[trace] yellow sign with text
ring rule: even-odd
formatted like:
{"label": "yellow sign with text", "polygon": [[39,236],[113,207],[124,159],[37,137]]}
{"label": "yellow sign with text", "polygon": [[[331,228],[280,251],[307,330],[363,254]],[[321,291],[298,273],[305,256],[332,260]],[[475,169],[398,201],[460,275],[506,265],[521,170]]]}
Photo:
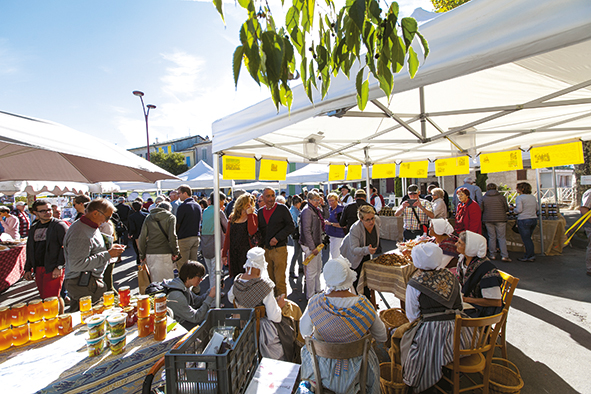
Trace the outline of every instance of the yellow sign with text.
{"label": "yellow sign with text", "polygon": [[276,160],[262,159],[261,161],[259,173],[259,181],[283,181],[286,179],[287,167],[287,161],[283,160]]}
{"label": "yellow sign with text", "polygon": [[461,156],[445,159],[437,159],[435,162],[436,172],[436,176],[447,176],[456,175],[469,174],[469,156]]}
{"label": "yellow sign with text", "polygon": [[531,167],[535,169],[539,168],[554,167],[558,166],[579,164],[584,163],[583,149],[581,141],[556,145],[530,148]]}
{"label": "yellow sign with text", "polygon": [[484,154],[480,154],[480,164],[482,173],[488,173],[510,171],[523,169],[522,154],[522,150],[514,150],[512,151],[500,152]]}
{"label": "yellow sign with text", "polygon": [[345,165],[330,165],[329,168],[329,175],[328,180],[331,181],[337,181],[344,180],[345,178]]}
{"label": "yellow sign with text", "polygon": [[347,168],[347,175],[346,180],[358,180],[362,179],[362,165],[348,165]]}
{"label": "yellow sign with text", "polygon": [[400,164],[399,171],[399,178],[428,178],[428,171],[429,161],[418,161],[416,162],[404,162]]}
{"label": "yellow sign with text", "polygon": [[225,156],[223,158],[223,180],[256,180],[256,160],[252,157]]}
{"label": "yellow sign with text", "polygon": [[388,163],[386,164],[374,164],[372,170],[372,179],[396,178],[396,163]]}

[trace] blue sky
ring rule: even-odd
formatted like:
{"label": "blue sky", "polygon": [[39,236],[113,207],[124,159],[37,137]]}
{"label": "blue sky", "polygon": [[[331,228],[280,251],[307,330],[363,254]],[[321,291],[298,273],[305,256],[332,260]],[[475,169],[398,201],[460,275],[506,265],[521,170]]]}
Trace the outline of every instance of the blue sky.
{"label": "blue sky", "polygon": [[[145,102],[158,106],[150,115],[150,142],[157,138],[161,141],[191,135],[211,136],[211,122],[269,97],[266,88],[257,86],[244,71],[235,90],[232,76],[231,61],[233,52],[238,43],[238,31],[245,14],[231,2],[225,4],[226,27],[210,2],[170,0],[83,0],[1,0],[0,5],[0,110],[57,122],[128,148],[145,145],[145,124],[139,99],[131,94],[133,90],[143,90]],[[403,15],[409,15],[417,7],[433,10],[429,0],[399,0]]]}

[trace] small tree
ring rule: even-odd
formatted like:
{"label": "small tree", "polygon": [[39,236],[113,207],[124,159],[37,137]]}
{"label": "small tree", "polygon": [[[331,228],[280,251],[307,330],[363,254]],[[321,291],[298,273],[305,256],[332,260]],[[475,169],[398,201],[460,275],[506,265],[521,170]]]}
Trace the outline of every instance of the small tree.
{"label": "small tree", "polygon": [[180,153],[176,152],[166,154],[161,152],[154,152],[150,154],[150,162],[175,175],[180,174],[188,170],[188,166],[185,162],[185,156]]}
{"label": "small tree", "polygon": [[469,1],[470,0],[431,0],[436,12],[441,13],[446,12],[463,4]]}

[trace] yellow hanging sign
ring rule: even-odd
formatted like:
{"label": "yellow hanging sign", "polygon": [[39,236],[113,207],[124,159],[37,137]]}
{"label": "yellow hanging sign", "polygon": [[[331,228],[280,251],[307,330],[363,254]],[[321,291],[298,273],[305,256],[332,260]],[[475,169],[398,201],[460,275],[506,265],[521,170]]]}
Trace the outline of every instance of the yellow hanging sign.
{"label": "yellow hanging sign", "polygon": [[511,151],[482,154],[480,156],[480,165],[482,173],[488,173],[510,171],[523,169],[522,152],[520,149]]}
{"label": "yellow hanging sign", "polygon": [[331,181],[340,181],[345,179],[345,165],[332,165],[332,163],[329,167],[329,175],[328,180]]}
{"label": "yellow hanging sign", "polygon": [[531,148],[530,153],[531,163],[531,167],[535,169],[538,168],[554,167],[558,166],[579,164],[584,163],[583,149],[581,140],[576,142],[568,143],[563,144]]}
{"label": "yellow hanging sign", "polygon": [[388,163],[386,164],[374,164],[372,170],[372,179],[396,178],[396,163]]}
{"label": "yellow hanging sign", "polygon": [[445,176],[456,175],[469,174],[469,156],[461,156],[445,159],[437,159],[435,162],[436,172],[436,176]]}
{"label": "yellow hanging sign", "polygon": [[399,177],[404,178],[428,178],[428,172],[429,160],[426,161],[408,162],[404,162],[400,164],[399,169]]}
{"label": "yellow hanging sign", "polygon": [[231,156],[223,155],[223,180],[252,180],[256,179],[256,161],[254,157],[247,157]]}
{"label": "yellow hanging sign", "polygon": [[347,167],[347,175],[346,180],[350,181],[353,180],[358,180],[362,179],[362,165],[353,165],[349,164]]}
{"label": "yellow hanging sign", "polygon": [[260,164],[259,177],[259,181],[283,181],[286,179],[287,167],[287,161],[283,160],[276,160],[262,159]]}

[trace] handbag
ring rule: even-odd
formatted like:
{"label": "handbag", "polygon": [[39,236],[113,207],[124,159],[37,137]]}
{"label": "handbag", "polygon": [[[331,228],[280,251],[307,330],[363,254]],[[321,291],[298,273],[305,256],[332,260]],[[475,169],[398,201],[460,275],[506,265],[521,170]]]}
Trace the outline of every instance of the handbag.
{"label": "handbag", "polygon": [[145,294],[146,289],[151,283],[151,279],[148,267],[146,263],[142,263],[138,268],[138,285],[140,294]]}
{"label": "handbag", "polygon": [[423,232],[423,234],[427,234],[428,232],[428,227],[420,221],[418,214],[416,211],[414,206],[411,206],[411,208],[419,224],[419,225]]}
{"label": "handbag", "polygon": [[517,222],[517,220],[512,227],[511,230],[516,233],[519,234],[519,230]]}

